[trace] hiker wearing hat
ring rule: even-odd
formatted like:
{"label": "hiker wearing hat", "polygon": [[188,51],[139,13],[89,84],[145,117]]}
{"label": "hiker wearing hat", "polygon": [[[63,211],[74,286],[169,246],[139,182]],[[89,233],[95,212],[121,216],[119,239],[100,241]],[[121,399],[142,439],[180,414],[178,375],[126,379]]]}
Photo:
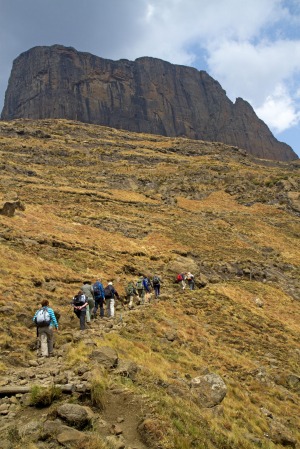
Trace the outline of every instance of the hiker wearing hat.
{"label": "hiker wearing hat", "polygon": [[91,315],[93,312],[93,311],[95,304],[94,295],[94,291],[92,285],[90,281],[84,281],[82,286],[81,289],[83,293],[86,297],[88,304],[86,308],[86,322],[89,323],[90,323],[91,319]]}
{"label": "hiker wearing hat", "polygon": [[188,272],[186,275],[186,279],[190,290],[194,290],[195,283],[194,276],[191,272]]}
{"label": "hiker wearing hat", "polygon": [[115,288],[114,289],[113,282],[109,281],[107,285],[104,289],[105,300],[106,302],[107,315],[109,318],[113,318],[115,314],[115,298],[120,299],[119,295]]}
{"label": "hiker wearing hat", "polygon": [[127,286],[126,289],[126,299],[128,303],[128,307],[130,311],[134,306],[134,296],[139,296],[133,280],[132,280],[130,281],[129,281]]}

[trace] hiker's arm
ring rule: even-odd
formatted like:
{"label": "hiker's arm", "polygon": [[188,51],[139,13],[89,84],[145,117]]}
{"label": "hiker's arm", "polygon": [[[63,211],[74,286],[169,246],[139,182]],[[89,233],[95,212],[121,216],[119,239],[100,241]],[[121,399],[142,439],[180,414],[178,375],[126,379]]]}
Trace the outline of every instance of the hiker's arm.
{"label": "hiker's arm", "polygon": [[58,323],[55,315],[53,310],[52,309],[48,309],[51,320],[51,324],[53,324],[53,325],[57,330],[58,328]]}

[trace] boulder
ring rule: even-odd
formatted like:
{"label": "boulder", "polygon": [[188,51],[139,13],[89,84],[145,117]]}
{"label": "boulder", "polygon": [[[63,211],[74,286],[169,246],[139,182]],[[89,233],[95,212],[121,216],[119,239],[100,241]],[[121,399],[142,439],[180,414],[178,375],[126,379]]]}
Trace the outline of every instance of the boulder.
{"label": "boulder", "polygon": [[43,426],[43,430],[41,434],[42,439],[48,439],[48,438],[57,440],[61,445],[69,447],[69,445],[77,445],[81,443],[88,438],[84,433],[71,427],[67,426],[63,424],[59,421],[49,421],[51,420],[45,422]]}
{"label": "boulder", "polygon": [[93,413],[91,409],[87,407],[81,406],[77,404],[71,404],[67,403],[62,405],[58,407],[57,412],[58,416],[72,426],[77,427],[75,428],[81,429],[85,427],[90,424],[93,418]]}
{"label": "boulder", "polygon": [[222,378],[218,375],[214,373],[209,373],[204,375],[193,378],[191,382],[191,387],[192,393],[197,403],[202,407],[206,408],[210,408],[215,406],[221,403],[225,397],[227,392],[227,388]]}
{"label": "boulder", "polygon": [[119,360],[118,364],[114,372],[122,376],[127,377],[133,380],[134,380],[135,377],[138,370],[138,367],[136,363],[131,361]]}
{"label": "boulder", "polygon": [[18,209],[24,212],[25,208],[24,202],[23,204],[15,193],[11,192],[10,194],[6,194],[6,195],[0,202],[0,215],[4,215],[10,217],[14,216],[16,210]]}
{"label": "boulder", "polygon": [[289,446],[293,448],[295,448],[297,443],[296,439],[292,436],[290,432],[282,423],[277,420],[271,420],[270,423],[270,439],[271,439],[273,443],[282,445],[283,446]]}
{"label": "boulder", "polygon": [[99,364],[103,366],[108,369],[116,367],[118,363],[118,355],[116,351],[112,348],[110,347],[104,346],[95,350],[91,353],[90,358]]}

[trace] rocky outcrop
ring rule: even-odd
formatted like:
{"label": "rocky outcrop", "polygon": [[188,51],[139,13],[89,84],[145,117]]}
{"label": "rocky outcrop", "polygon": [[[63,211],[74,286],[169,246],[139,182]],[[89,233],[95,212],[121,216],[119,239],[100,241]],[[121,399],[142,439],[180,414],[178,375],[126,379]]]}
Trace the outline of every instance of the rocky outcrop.
{"label": "rocky outcrop", "polygon": [[7,194],[3,197],[5,198],[0,198],[0,215],[4,215],[10,217],[14,216],[15,212],[17,209],[23,211],[25,210],[25,206],[20,200],[16,194],[12,193],[13,194]]}
{"label": "rocky outcrop", "polygon": [[14,62],[5,98],[2,119],[7,120],[22,118],[42,119],[47,118],[63,118],[124,129],[131,131],[150,133],[173,137],[180,136],[209,141],[218,141],[239,147],[256,156],[262,158],[289,161],[298,157],[289,146],[276,140],[264,122],[259,119],[250,105],[239,97],[234,104],[229,100],[219,83],[203,71],[199,71],[194,68],[171,64],[155,58],[145,57],[133,61],[125,60],[113,61],[57,45],[49,47],[36,47],[21,54]]}

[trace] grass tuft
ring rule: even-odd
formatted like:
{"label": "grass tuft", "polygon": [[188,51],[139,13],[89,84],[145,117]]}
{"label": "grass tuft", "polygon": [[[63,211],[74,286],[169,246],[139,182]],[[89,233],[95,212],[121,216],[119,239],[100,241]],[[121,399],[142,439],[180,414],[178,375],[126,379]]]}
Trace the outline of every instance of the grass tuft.
{"label": "grass tuft", "polygon": [[33,386],[30,392],[30,398],[29,403],[31,406],[40,407],[46,407],[52,404],[55,400],[59,399],[62,395],[62,392],[60,388],[53,385],[54,386],[48,387],[50,388],[45,388],[37,386]]}

